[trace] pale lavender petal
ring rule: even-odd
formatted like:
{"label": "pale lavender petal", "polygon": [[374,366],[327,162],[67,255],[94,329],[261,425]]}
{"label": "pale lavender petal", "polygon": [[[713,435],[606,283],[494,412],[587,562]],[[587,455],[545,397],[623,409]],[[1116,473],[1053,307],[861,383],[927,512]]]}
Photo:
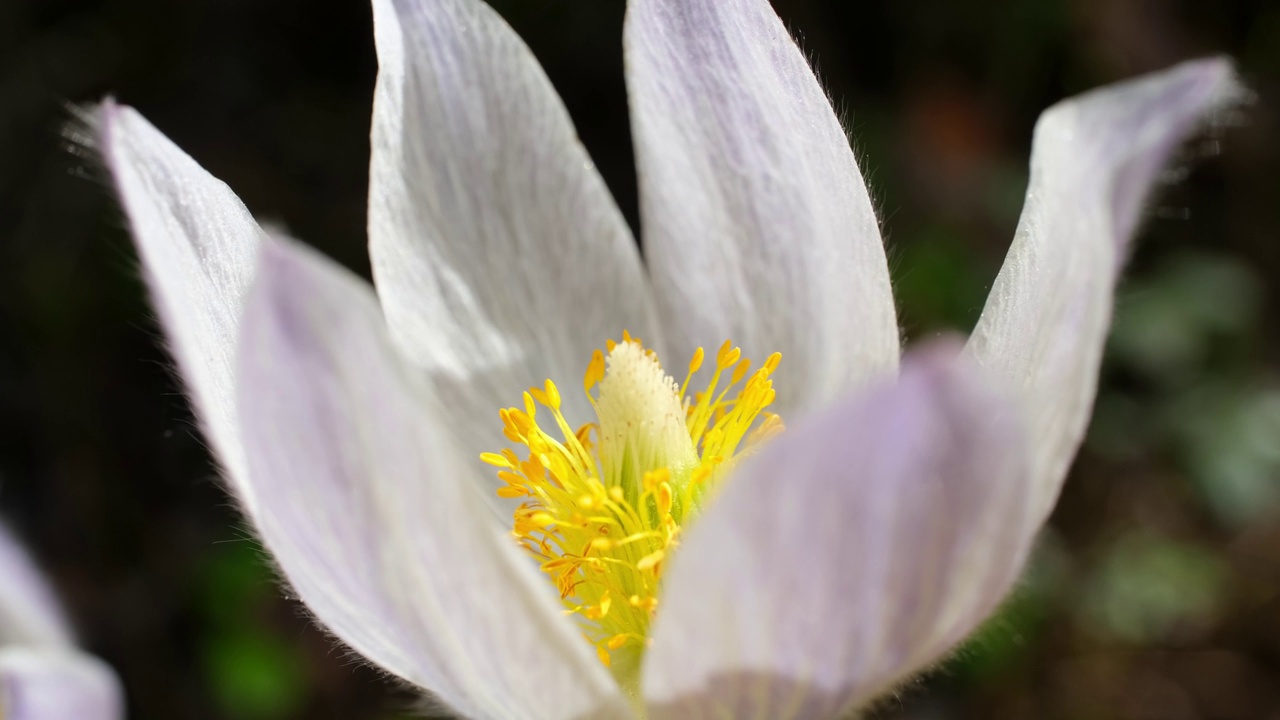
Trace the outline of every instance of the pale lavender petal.
{"label": "pale lavender petal", "polygon": [[49,586],[31,559],[7,529],[0,527],[0,644],[71,645],[70,632],[58,602]]}
{"label": "pale lavender petal", "polygon": [[1111,317],[1114,287],[1130,240],[1161,169],[1188,135],[1241,95],[1231,64],[1219,58],[1185,63],[1165,71],[1100,89],[1063,102],[1046,111],[1037,124],[1032,152],[1030,185],[1023,214],[1012,246],[966,350],[975,360],[1019,390],[1029,424],[1033,458],[1034,509],[1040,519],[1051,511],[1089,419],[1096,388],[1100,360]]}
{"label": "pale lavender petal", "polygon": [[233,380],[234,346],[242,304],[263,233],[242,203],[225,184],[217,180],[131,108],[106,101],[96,111],[96,129],[102,155],[119,194],[165,334],[206,435],[242,502],[252,515],[253,498],[241,481],[245,462],[235,420]]}
{"label": "pale lavender petal", "polygon": [[525,718],[628,717],[627,708],[616,685],[561,613],[553,593],[488,511],[478,486],[477,460],[459,456],[441,426],[430,410],[424,394],[393,348],[371,287],[304,247],[272,241],[260,260],[259,278],[247,302],[239,365],[240,415],[253,488],[260,500],[259,529],[289,582],[320,621],[355,650],[388,671],[432,692],[444,703],[467,718]]}
{"label": "pale lavender petal", "polygon": [[844,131],[817,79],[767,0],[631,0],[625,31],[627,71],[639,176],[644,248],[668,342],[681,359],[699,345],[711,348],[730,337],[754,358],[779,350],[786,359],[775,376],[779,410],[788,418],[897,367],[900,345],[888,272],[875,212]]}
{"label": "pale lavender petal", "polygon": [[935,347],[908,355],[899,380],[838,404],[795,425],[739,471],[689,531],[664,577],[665,588],[644,667],[645,694],[651,718],[841,718],[950,650],[992,612],[1011,587],[1024,563],[1036,529],[1027,520],[1026,450],[1013,404],[1005,401],[972,365],[955,360],[956,347]]}
{"label": "pale lavender petal", "polygon": [[0,649],[0,718],[7,720],[117,720],[124,717],[123,694],[118,680],[110,668],[96,658],[69,650],[9,647]]}
{"label": "pale lavender petal", "polygon": [[[438,405],[457,413],[449,425],[469,455],[505,447],[496,411],[517,402],[522,391],[548,378],[570,387],[579,383],[594,349],[628,329],[651,344],[660,344],[650,294],[631,233],[581,143],[557,94],[527,47],[494,11],[479,0],[374,0],[375,35],[380,67],[374,105],[369,220],[370,249],[375,280],[393,337],[406,356],[432,378]],[[566,416],[585,423],[592,412],[583,393],[565,393]]]}

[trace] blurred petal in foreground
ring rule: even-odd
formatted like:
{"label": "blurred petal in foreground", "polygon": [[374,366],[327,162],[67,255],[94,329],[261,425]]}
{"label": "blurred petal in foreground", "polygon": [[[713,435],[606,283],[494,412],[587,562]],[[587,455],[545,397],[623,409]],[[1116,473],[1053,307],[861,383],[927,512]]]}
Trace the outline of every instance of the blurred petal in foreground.
{"label": "blurred petal in foreground", "polygon": [[908,356],[899,379],[841,402],[797,424],[757,458],[749,460],[686,538],[672,564],[645,669],[646,698],[654,718],[721,717],[836,718],[871,700],[951,649],[993,611],[1019,574],[1036,528],[1027,514],[1026,448],[1015,406],[992,390],[978,369],[956,359],[957,346],[923,348]]}

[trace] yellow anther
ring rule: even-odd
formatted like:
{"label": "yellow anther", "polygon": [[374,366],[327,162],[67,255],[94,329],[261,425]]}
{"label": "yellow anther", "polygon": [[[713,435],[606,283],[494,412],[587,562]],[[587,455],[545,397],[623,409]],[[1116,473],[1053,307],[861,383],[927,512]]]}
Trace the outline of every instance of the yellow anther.
{"label": "yellow anther", "polygon": [[513,466],[509,459],[503,455],[497,453],[487,452],[480,455],[480,459],[487,464],[501,468],[512,468]]}
{"label": "yellow anther", "polygon": [[[545,470],[544,466],[538,458],[530,458],[529,460],[521,461],[519,465],[520,470],[529,481],[537,482],[545,478]],[[500,472],[499,477],[503,477]]]}
{"label": "yellow anther", "polygon": [[741,352],[739,348],[734,347],[731,341],[726,340],[717,353],[717,366],[719,370],[724,370],[735,364],[739,359]]}
{"label": "yellow anther", "polygon": [[642,479],[642,484],[643,490],[647,493],[653,493],[661,484],[670,481],[670,472],[668,468],[662,468],[657,470],[646,472]]}
{"label": "yellow anther", "polygon": [[611,666],[611,659],[609,653],[605,648],[597,646],[596,650],[597,652],[598,658],[603,665],[607,668]]}
{"label": "yellow anther", "polygon": [[537,409],[533,398],[530,393],[526,391],[523,395],[525,413],[533,425],[532,421],[536,420],[536,415]]}
{"label": "yellow anther", "polygon": [[634,607],[651,613],[656,608],[658,603],[656,597],[642,597],[638,595],[632,595],[629,599],[630,605]]}
{"label": "yellow anther", "polygon": [[771,373],[776,370],[781,360],[781,353],[777,352],[773,352],[766,360],[763,367]]}
{"label": "yellow anther", "polygon": [[704,359],[704,351],[702,347],[698,347],[695,351],[693,356],[689,364],[689,374],[691,375],[696,373],[702,366]]}
{"label": "yellow anther", "polygon": [[528,392],[532,395],[533,399],[554,411],[559,411],[560,407],[560,396],[558,390],[549,378],[545,384],[544,388],[530,388]]}
{"label": "yellow anther", "polygon": [[507,418],[510,424],[521,437],[520,443],[526,442],[523,438],[527,438],[529,433],[535,426],[532,414],[523,412],[514,408],[509,408],[507,411]]}
{"label": "yellow anther", "polygon": [[743,442],[744,446],[748,447],[768,440],[776,436],[785,430],[784,424],[779,416],[774,413],[762,413],[764,418],[760,425],[748,435],[746,437]]}
{"label": "yellow anther", "polygon": [[608,639],[606,644],[609,649],[614,650],[621,648],[628,642],[629,636],[625,634],[618,634]]}
{"label": "yellow anther", "polygon": [[713,469],[704,464],[694,470],[691,477],[691,482],[696,485],[703,483],[710,478]]}
{"label": "yellow anther", "polygon": [[590,434],[595,425],[590,423],[582,426],[576,431],[575,436],[576,440],[583,446],[584,450],[590,451],[592,447],[592,444],[590,440]]}
{"label": "yellow anther", "polygon": [[504,427],[503,433],[511,443],[521,444],[524,442],[524,437],[520,432],[510,414],[510,410],[505,408],[498,411]]}
{"label": "yellow anther", "polygon": [[604,377],[606,366],[604,355],[598,349],[594,351],[584,376],[584,391],[589,392]]}
{"label": "yellow anther", "polygon": [[592,550],[598,553],[606,553],[613,549],[614,544],[610,539],[603,537],[593,539],[591,545]]}
{"label": "yellow anther", "polygon": [[673,495],[671,486],[668,482],[663,482],[658,486],[656,494],[656,500],[659,512],[664,516],[669,516],[673,503]]}
{"label": "yellow anther", "polygon": [[642,558],[635,564],[638,571],[645,572],[654,571],[656,574],[656,569],[666,556],[663,550],[657,550]]}
{"label": "yellow anther", "polygon": [[532,515],[530,518],[533,524],[541,528],[545,528],[555,523],[556,522],[555,517],[548,513],[544,512],[540,512]]}
{"label": "yellow anther", "polygon": [[739,383],[751,367],[751,360],[743,358],[737,365],[732,376],[730,385],[733,385]]}

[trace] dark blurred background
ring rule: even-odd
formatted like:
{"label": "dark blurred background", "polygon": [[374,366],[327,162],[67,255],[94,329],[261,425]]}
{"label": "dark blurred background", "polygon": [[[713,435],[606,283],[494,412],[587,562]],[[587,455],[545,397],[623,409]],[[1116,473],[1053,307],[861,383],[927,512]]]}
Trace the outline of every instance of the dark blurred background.
{"label": "dark blurred background", "polygon": [[[1069,94],[1199,55],[1229,53],[1259,96],[1238,126],[1189,148],[1186,177],[1156,203],[1123,287],[1092,429],[1028,577],[1005,611],[949,663],[881,704],[883,718],[1280,719],[1280,256],[1280,2],[1180,0],[776,0],[775,6],[813,56],[845,115],[882,214],[901,315],[911,337],[972,325],[1008,245],[1021,205],[1031,131],[1039,110]],[[364,273],[367,136],[375,66],[368,4],[359,0],[0,0],[0,514],[27,540],[61,592],[87,646],[117,667],[127,685],[133,719],[397,719],[412,699],[339,650],[283,598],[218,485],[162,349],[122,221],[102,181],[62,138],[69,103],[93,102],[109,93],[136,107],[209,170],[230,184],[250,208]],[[629,220],[637,219],[621,59],[622,0],[493,0],[543,62]]]}

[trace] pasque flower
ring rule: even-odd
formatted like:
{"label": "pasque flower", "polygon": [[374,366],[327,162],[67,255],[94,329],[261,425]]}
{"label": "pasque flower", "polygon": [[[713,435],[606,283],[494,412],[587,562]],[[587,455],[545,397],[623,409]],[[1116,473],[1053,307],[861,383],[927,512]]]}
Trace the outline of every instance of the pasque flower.
{"label": "pasque flower", "polygon": [[118,680],[110,668],[100,660],[78,650],[56,599],[28,556],[8,532],[0,527],[0,720],[115,720],[123,717],[123,699]]}
{"label": "pasque flower", "polygon": [[1011,587],[1054,500],[1088,421],[1116,278],[1148,193],[1177,145],[1238,93],[1228,62],[1202,60],[1065,101],[1045,113],[1036,129],[1026,207],[1007,261],[971,339],[901,354],[878,220],[843,130],[808,65],[766,0],[630,0],[624,43],[640,186],[643,257],[534,57],[497,15],[478,0],[373,0],[379,71],[373,114],[368,240],[377,290],[303,246],[263,231],[233,194],[130,109],[107,102],[98,112],[98,142],[118,190],[179,369],[232,489],[290,584],[320,622],[361,655],[468,718],[839,718],[944,656],[994,609]]}

